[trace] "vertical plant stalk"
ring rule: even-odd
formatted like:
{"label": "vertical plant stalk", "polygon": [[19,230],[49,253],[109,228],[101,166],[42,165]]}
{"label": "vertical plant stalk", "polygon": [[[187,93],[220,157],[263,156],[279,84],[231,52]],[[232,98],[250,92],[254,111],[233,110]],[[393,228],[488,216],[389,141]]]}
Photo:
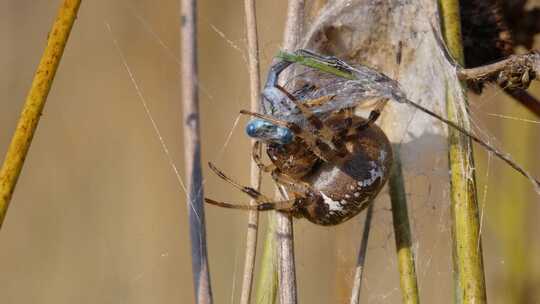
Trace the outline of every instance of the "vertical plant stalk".
{"label": "vertical plant stalk", "polygon": [[[257,25],[256,12],[254,0],[244,0],[246,23],[248,47],[248,63],[250,82],[250,97],[251,101],[250,106],[251,111],[255,112],[259,112],[260,84],[259,53],[258,44]],[[248,216],[248,223],[246,239],[246,248],[244,266],[243,282],[240,303],[243,304],[249,304],[252,290],[257,244],[258,233],[259,213],[257,210],[250,210]],[[251,185],[259,191],[261,183],[261,171],[253,160],[251,160],[250,171]],[[256,204],[255,200],[251,200],[252,205]],[[252,145],[255,143],[252,140]]]}
{"label": "vertical plant stalk", "polygon": [[[281,304],[293,304],[297,303],[296,275],[295,269],[293,224],[291,215],[283,212],[276,212],[276,233],[279,273],[279,284],[280,290],[279,295]],[[298,47],[302,37],[303,32],[305,4],[304,0],[289,0],[288,4],[287,15],[284,33],[283,49],[286,51],[293,51]],[[286,72],[280,79],[288,79],[291,72]]]}
{"label": "vertical plant stalk", "polygon": [[256,296],[255,303],[260,304],[274,304],[276,300],[278,285],[278,276],[276,258],[276,246],[275,241],[276,221],[274,212],[268,212],[268,224],[261,257],[260,267],[258,273],[258,281],[256,289]]}
{"label": "vertical plant stalk", "polygon": [[65,0],[60,8],[49,35],[46,46],[34,77],[15,131],[10,144],[0,171],[0,228],[2,225],[15,187],[20,174],[34,134],[55,76],[57,70],[80,6],[81,0]]}
{"label": "vertical plant stalk", "polygon": [[[449,147],[450,189],[451,203],[454,270],[455,290],[455,303],[486,303],[485,277],[483,267],[482,249],[480,237],[480,227],[474,170],[474,164],[471,140],[455,130],[448,128]],[[450,53],[459,63],[463,64],[464,58],[461,40],[461,32],[458,0],[441,0],[440,4],[443,26],[443,33]],[[447,111],[448,119],[469,130],[468,116],[464,105],[459,107],[453,91],[447,87]]]}
{"label": "vertical plant stalk", "polygon": [[400,283],[403,303],[410,304],[415,304],[419,303],[419,296],[416,271],[412,244],[411,232],[408,215],[406,195],[399,150],[399,145],[394,145],[394,161],[389,180],[389,190],[391,199],[393,222],[394,232],[400,277]]}
{"label": "vertical plant stalk", "polygon": [[[278,268],[279,288],[279,295],[280,303],[289,304],[297,304],[296,272],[295,267],[294,243],[293,220],[291,215],[284,212],[276,212],[276,225],[275,236],[277,251]],[[282,186],[278,185],[282,194],[282,199],[290,199]]]}
{"label": "vertical plant stalk", "polygon": [[201,158],[200,129],[198,94],[197,38],[196,21],[196,0],[181,0],[181,79],[183,114],[183,125],[185,153],[185,171],[187,183],[187,207],[189,219],[191,246],[193,280],[196,303],[202,303],[206,304],[213,303],[208,264],[203,197]]}
{"label": "vertical plant stalk", "polygon": [[353,282],[353,286],[351,296],[350,304],[358,304],[360,299],[360,295],[363,277],[365,267],[364,269],[370,231],[372,219],[374,206],[374,202],[369,205],[367,210],[364,224],[362,237],[358,256],[355,274]]}

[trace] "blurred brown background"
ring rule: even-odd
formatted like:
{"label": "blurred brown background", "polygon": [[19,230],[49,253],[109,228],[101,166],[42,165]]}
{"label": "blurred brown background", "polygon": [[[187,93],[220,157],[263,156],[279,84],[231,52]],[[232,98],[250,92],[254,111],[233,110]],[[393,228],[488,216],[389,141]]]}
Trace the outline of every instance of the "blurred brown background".
{"label": "blurred brown background", "polygon": [[[122,0],[114,1],[99,0],[83,2],[5,222],[0,233],[0,302],[5,303],[187,303],[193,302],[185,196],[123,63],[122,55],[129,66],[170,153],[171,161],[182,171],[181,110],[179,84],[179,1]],[[244,19],[242,1],[199,1],[199,42],[203,161],[212,161],[238,180],[247,183],[249,179],[249,141],[243,133],[245,118],[239,118],[238,111],[249,106]],[[540,301],[540,248],[539,197],[525,179],[477,147],[479,196],[483,209],[484,251],[489,300],[493,303],[511,303],[512,299],[526,299],[531,303]],[[30,0],[0,0],[0,155],[5,152],[60,1]],[[301,220],[295,221],[298,280],[301,303],[343,303],[348,296],[363,220],[363,214],[345,224],[331,228],[318,227]],[[449,202],[433,199],[431,194],[407,188],[415,242],[421,297],[425,303],[450,303],[452,298]],[[497,115],[536,119],[497,89],[493,89],[471,100],[474,120],[492,141],[540,177],[540,166],[537,161],[540,123],[506,118]],[[206,208],[211,277],[216,303],[238,303],[246,221],[245,212]],[[376,207],[362,294],[363,303],[400,303],[400,294],[387,191],[383,190]],[[263,74],[280,44],[286,1],[258,1],[259,27]],[[246,198],[205,169],[205,191],[209,197],[238,202],[247,202]],[[430,183],[421,170],[403,165],[415,183]],[[448,186],[433,184],[430,191],[448,191]],[[265,185],[264,192],[272,193],[272,185]],[[540,97],[538,84],[532,91]],[[121,53],[115,48],[114,39],[118,42]]]}

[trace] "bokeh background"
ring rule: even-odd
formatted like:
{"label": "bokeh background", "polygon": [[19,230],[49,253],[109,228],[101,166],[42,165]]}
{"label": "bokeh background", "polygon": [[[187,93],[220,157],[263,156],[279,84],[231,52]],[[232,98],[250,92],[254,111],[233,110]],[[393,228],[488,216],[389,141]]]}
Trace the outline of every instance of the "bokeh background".
{"label": "bokeh background", "polygon": [[[185,194],[168,159],[182,172],[183,157],[179,76],[179,1],[124,0],[83,2],[0,236],[0,302],[5,303],[186,303],[193,302]],[[237,115],[240,109],[249,107],[249,90],[246,63],[246,45],[242,1],[199,1],[199,45],[203,162],[212,161],[240,182],[249,182],[250,142],[242,132],[246,119]],[[489,299],[494,303],[540,302],[540,222],[540,199],[529,182],[476,146],[479,196],[482,207],[484,254]],[[0,152],[5,153],[60,1],[40,0],[2,0],[0,4],[0,108]],[[295,222],[297,275],[300,303],[344,303],[348,297],[364,215],[360,215],[346,224],[330,228],[318,227],[300,219]],[[412,187],[407,188],[422,302],[431,303],[450,303],[452,299],[452,276],[449,215],[449,201],[434,199],[430,192],[419,193]],[[491,142],[502,148],[532,171],[534,176],[540,176],[540,165],[538,161],[540,122],[496,87],[471,100],[472,118]],[[211,276],[216,303],[236,303],[239,299],[246,220],[244,212],[209,207],[206,214]],[[383,190],[376,206],[362,294],[363,303],[401,303],[387,190]],[[286,1],[257,1],[263,74],[280,45]],[[246,203],[246,198],[205,169],[205,190],[208,197]],[[410,184],[431,182],[423,169],[403,164],[413,179]],[[158,136],[138,94],[143,96],[159,131]],[[429,191],[446,193],[449,187],[434,182]],[[125,60],[140,90],[136,89],[125,68]],[[264,191],[271,194],[273,189],[267,177]],[[540,90],[537,84],[530,91],[540,98]],[[164,151],[159,136],[169,149],[169,156]],[[444,163],[445,153],[436,158]]]}

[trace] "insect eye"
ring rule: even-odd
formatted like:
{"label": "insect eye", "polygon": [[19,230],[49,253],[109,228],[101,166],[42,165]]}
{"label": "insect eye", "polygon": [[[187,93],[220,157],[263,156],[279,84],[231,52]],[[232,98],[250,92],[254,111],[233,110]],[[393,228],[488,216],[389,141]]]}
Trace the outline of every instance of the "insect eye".
{"label": "insect eye", "polygon": [[249,122],[246,127],[246,131],[247,135],[253,138],[258,139],[263,141],[272,142],[284,145],[292,142],[294,136],[292,132],[287,128],[277,126],[271,123],[264,120],[258,119],[254,119]]}

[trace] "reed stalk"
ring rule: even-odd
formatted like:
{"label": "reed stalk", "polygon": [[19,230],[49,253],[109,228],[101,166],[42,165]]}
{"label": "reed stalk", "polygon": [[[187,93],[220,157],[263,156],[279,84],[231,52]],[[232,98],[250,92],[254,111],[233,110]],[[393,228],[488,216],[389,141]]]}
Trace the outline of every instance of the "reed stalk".
{"label": "reed stalk", "polygon": [[[260,86],[259,53],[258,42],[256,12],[254,0],[244,0],[248,48],[248,65],[250,81],[250,110],[254,112],[259,112]],[[256,210],[250,210],[248,214],[248,220],[243,279],[240,304],[249,304],[251,296],[253,281],[256,256],[259,218],[259,212]],[[252,158],[250,165],[250,174],[251,184],[253,188],[260,190],[261,180],[261,171]],[[252,205],[257,204],[254,199],[250,201]],[[259,145],[259,154],[261,149]]]}
{"label": "reed stalk", "polygon": [[389,190],[391,199],[393,222],[394,232],[400,277],[400,283],[402,294],[402,303],[411,304],[415,304],[419,303],[419,296],[414,255],[412,245],[411,232],[408,215],[405,187],[403,176],[399,149],[399,145],[394,145],[394,161],[389,180]]}
{"label": "reed stalk", "polygon": [[187,208],[189,220],[191,247],[193,280],[196,304],[209,304],[213,303],[207,252],[204,207],[204,196],[202,179],[199,108],[198,95],[197,35],[196,21],[197,11],[197,0],[181,0],[181,79],[183,114],[184,152],[185,173],[187,184]]}
{"label": "reed stalk", "polygon": [[[279,296],[281,304],[293,304],[297,303],[296,277],[294,254],[294,241],[292,215],[281,212],[276,212],[276,236],[279,271]],[[283,48],[286,51],[293,51],[298,47],[303,33],[305,0],[289,0],[288,4],[287,15],[284,33]],[[281,77],[281,79],[289,79],[287,70]]]}
{"label": "reed stalk", "polygon": [[0,171],[0,228],[3,223],[19,176],[29,149],[41,115],[66,45],[80,6],[82,0],[64,0],[51,29],[49,33],[46,46],[34,77],[13,136]]}
{"label": "reed stalk", "polygon": [[[477,197],[472,144],[469,138],[450,128],[448,128],[450,180],[450,190],[452,221],[454,283],[454,303],[486,303],[485,277],[484,273]],[[440,0],[440,6],[444,37],[450,53],[463,66],[464,58],[461,37],[459,6],[459,0]],[[469,129],[469,124],[465,96],[462,105],[458,104],[458,92],[454,91],[464,89],[447,87],[447,118],[465,129]]]}
{"label": "reed stalk", "polygon": [[268,218],[268,225],[262,251],[260,266],[258,273],[258,281],[256,289],[256,304],[272,304],[276,303],[278,285],[279,283],[276,259],[276,250],[275,231],[276,221],[274,212],[270,212]]}
{"label": "reed stalk", "polygon": [[372,217],[373,217],[374,202],[372,202],[367,209],[359,251],[357,261],[350,301],[350,304],[356,304],[360,303],[360,297],[364,271],[365,269],[365,263],[368,245],[369,236],[371,228]]}

